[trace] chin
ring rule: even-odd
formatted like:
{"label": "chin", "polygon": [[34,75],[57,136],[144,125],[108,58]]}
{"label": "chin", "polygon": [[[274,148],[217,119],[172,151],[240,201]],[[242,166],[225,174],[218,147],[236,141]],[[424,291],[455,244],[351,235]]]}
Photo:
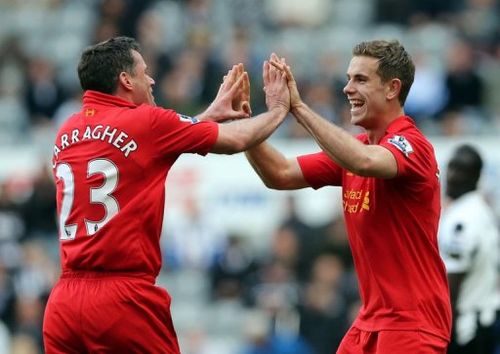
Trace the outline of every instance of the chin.
{"label": "chin", "polygon": [[351,124],[357,126],[359,126],[364,128],[364,124],[362,123],[365,121],[364,116],[351,116]]}

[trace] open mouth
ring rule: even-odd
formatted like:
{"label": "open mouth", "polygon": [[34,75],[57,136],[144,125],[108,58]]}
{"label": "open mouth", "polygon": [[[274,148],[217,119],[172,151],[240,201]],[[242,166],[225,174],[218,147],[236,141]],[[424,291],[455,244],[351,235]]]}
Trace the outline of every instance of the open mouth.
{"label": "open mouth", "polygon": [[364,101],[357,99],[350,99],[349,102],[351,106],[351,112],[353,113],[358,112],[364,107],[365,103]]}

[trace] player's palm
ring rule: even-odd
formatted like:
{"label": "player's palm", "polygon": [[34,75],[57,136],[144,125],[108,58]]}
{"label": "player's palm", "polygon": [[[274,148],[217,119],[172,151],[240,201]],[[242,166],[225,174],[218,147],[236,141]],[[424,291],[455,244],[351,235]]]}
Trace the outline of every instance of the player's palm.
{"label": "player's palm", "polygon": [[237,92],[232,101],[232,106],[235,111],[242,111],[251,116],[252,113],[250,103],[250,83],[248,75],[244,70],[244,66],[241,63],[236,66],[236,76],[239,77],[243,75],[243,80],[238,91]]}
{"label": "player's palm", "polygon": [[276,107],[282,107],[288,111],[290,107],[290,96],[289,89],[287,85],[287,81],[285,73],[272,66],[268,61],[265,61],[263,67],[263,78],[266,103],[269,111]]}
{"label": "player's palm", "polygon": [[[251,113],[249,101],[250,97],[249,88],[249,83],[248,74],[243,71],[243,64],[239,64],[232,67],[232,68],[224,78],[223,82],[220,87],[216,97],[213,102],[207,110],[207,114],[212,117],[213,120],[220,122],[233,119],[248,118]],[[245,103],[244,99],[248,99]]]}
{"label": "player's palm", "polygon": [[291,109],[299,106],[302,102],[298,88],[292,72],[290,66],[287,65],[285,59],[283,58],[280,59],[275,53],[272,53],[270,57],[270,63],[276,68],[286,74],[287,82],[290,93],[290,105]]}

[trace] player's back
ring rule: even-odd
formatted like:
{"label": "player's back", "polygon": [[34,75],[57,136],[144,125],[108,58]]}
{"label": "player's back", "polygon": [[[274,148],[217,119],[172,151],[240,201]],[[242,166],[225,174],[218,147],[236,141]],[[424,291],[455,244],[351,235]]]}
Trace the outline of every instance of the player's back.
{"label": "player's back", "polygon": [[151,107],[144,105],[137,107],[117,98],[117,102],[84,101],[82,111],[69,118],[57,134],[54,150],[54,171],[57,187],[58,213],[60,228],[62,270],[122,271],[156,274],[160,265],[160,255],[158,242],[163,214],[164,196],[164,180],[171,164],[156,162],[159,166],[151,168],[152,163],[149,121],[148,117]]}

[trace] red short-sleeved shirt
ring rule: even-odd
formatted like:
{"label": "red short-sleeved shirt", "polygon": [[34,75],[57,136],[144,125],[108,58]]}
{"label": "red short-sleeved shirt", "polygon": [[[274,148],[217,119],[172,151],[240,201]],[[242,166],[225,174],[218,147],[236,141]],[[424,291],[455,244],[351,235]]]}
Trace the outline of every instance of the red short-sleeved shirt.
{"label": "red short-sleeved shirt", "polygon": [[195,119],[180,115],[173,111],[148,105],[137,106],[117,97],[89,90],[84,94],[82,110],[68,119],[57,134],[54,147],[53,171],[57,187],[57,207],[60,227],[62,270],[121,271],[134,272],[157,276],[161,266],[159,240],[163,218],[165,181],[169,170],[180,154],[187,152],[205,155],[216,142],[218,131],[217,124],[210,122],[199,122]]}
{"label": "red short-sleeved shirt", "polygon": [[[392,122],[386,130],[386,135],[377,143],[391,151],[397,161],[398,171],[396,178],[388,179],[357,176],[338,166],[323,152],[302,156],[298,160],[306,180],[315,189],[328,185],[342,186],[344,215],[360,287],[360,293],[363,305],[354,325],[363,330],[372,331],[397,329],[402,330],[422,330],[449,340],[451,321],[451,313],[445,269],[440,257],[437,244],[437,230],[440,213],[440,192],[438,168],[433,148],[409,117],[403,116]],[[364,144],[368,144],[367,134],[357,136]]]}

